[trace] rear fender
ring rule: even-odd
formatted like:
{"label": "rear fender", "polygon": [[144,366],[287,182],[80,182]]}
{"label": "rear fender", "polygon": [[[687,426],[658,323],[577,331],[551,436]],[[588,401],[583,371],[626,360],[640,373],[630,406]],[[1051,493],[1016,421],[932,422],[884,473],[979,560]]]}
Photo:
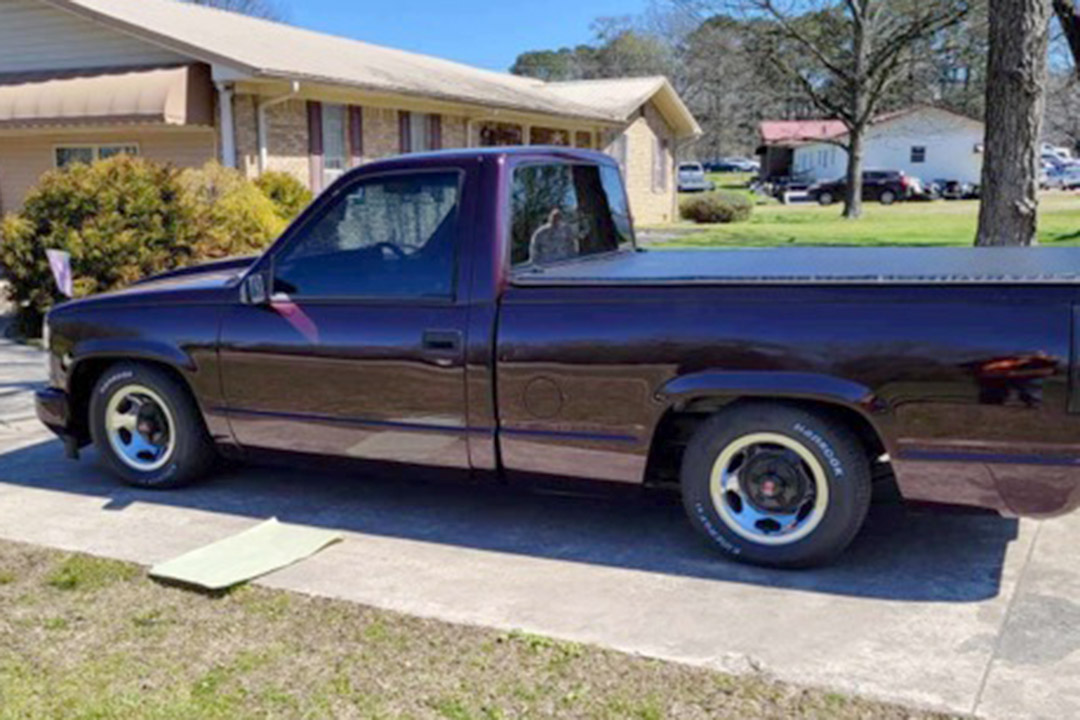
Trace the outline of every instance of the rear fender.
{"label": "rear fender", "polygon": [[657,393],[658,400],[669,410],[681,411],[698,402],[714,399],[724,402],[745,398],[791,400],[817,403],[844,409],[856,413],[872,428],[887,451],[893,450],[889,428],[888,406],[868,388],[858,383],[828,375],[813,373],[758,371],[729,371],[711,370],[680,376],[664,384]]}

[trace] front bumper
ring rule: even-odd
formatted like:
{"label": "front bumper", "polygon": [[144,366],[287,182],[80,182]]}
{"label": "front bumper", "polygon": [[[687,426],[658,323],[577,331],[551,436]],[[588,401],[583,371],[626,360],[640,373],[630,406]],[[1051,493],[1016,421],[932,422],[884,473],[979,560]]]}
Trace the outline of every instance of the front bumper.
{"label": "front bumper", "polygon": [[36,391],[35,396],[36,413],[39,420],[55,433],[63,437],[70,434],[70,405],[67,393],[57,388],[50,387]]}
{"label": "front bumper", "polygon": [[86,444],[85,438],[81,438],[72,422],[71,407],[68,395],[62,390],[50,387],[35,392],[35,403],[37,416],[42,423],[63,440],[66,455],[70,458],[75,459],[79,458],[79,448]]}

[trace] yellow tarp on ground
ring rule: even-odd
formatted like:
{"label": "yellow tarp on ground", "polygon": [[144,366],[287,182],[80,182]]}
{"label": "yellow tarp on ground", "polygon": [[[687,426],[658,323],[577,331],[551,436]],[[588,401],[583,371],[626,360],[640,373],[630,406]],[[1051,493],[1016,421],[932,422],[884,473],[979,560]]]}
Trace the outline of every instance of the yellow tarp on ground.
{"label": "yellow tarp on ground", "polygon": [[280,523],[275,517],[248,530],[187,553],[179,557],[154,566],[149,572],[152,577],[164,580],[175,581],[212,590],[224,589],[290,565],[316,553],[333,543],[342,540],[342,535],[332,531]]}

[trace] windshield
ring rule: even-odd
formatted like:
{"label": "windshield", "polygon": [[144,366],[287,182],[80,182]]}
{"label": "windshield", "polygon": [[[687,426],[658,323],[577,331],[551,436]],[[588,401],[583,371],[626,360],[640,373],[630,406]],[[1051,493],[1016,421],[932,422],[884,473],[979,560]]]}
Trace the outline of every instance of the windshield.
{"label": "windshield", "polygon": [[630,213],[620,174],[616,166],[602,165],[552,163],[520,166],[515,170],[512,189],[511,262],[514,267],[534,267],[633,247],[633,234]]}

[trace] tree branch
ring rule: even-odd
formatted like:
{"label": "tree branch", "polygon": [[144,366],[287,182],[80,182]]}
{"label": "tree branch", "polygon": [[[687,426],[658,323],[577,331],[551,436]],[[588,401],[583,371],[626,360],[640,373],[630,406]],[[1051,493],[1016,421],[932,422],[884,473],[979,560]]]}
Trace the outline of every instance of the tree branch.
{"label": "tree branch", "polygon": [[831,73],[842,79],[850,81],[851,76],[847,69],[839,65],[834,61],[815,43],[790,22],[789,18],[775,6],[774,0],[756,0],[755,4],[763,11],[769,13],[775,23],[788,37],[804,47],[820,63]]}
{"label": "tree branch", "polygon": [[1080,77],[1080,9],[1073,0],[1053,0],[1052,7],[1068,43],[1074,62],[1075,73]]}

